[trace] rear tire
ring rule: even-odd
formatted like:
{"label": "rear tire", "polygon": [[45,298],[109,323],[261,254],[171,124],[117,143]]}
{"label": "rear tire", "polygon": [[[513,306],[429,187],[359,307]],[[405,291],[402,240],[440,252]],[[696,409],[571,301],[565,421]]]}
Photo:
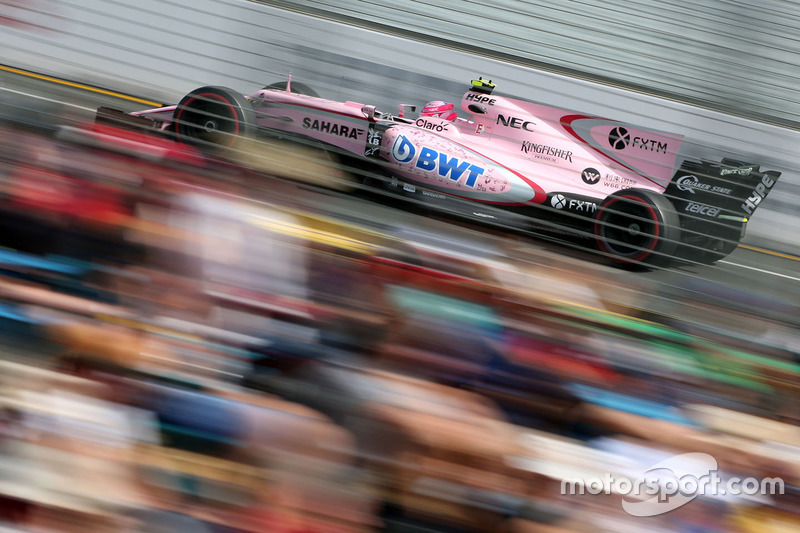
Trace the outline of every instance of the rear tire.
{"label": "rear tire", "polygon": [[207,86],[195,90],[186,95],[177,106],[174,117],[173,130],[180,141],[190,144],[201,146],[213,145],[225,148],[234,148],[239,138],[253,136],[257,130],[255,110],[244,96],[227,88]]}
{"label": "rear tire", "polygon": [[594,233],[597,244],[601,252],[608,254],[613,261],[625,265],[665,266],[673,259],[680,243],[681,231],[679,216],[670,202],[663,196],[650,190],[640,189],[626,189],[613,194],[602,201],[595,217]]}

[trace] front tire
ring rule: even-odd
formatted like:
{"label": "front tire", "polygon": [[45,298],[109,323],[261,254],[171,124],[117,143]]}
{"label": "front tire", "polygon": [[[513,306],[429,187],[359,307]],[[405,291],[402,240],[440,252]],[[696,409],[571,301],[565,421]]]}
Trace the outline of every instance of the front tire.
{"label": "front tire", "polygon": [[625,265],[664,266],[673,259],[680,243],[681,231],[679,216],[670,202],[663,196],[650,190],[640,189],[626,189],[613,194],[602,201],[595,217],[594,233],[599,250],[609,256],[613,261]]}
{"label": "front tire", "polygon": [[212,145],[232,149],[240,138],[253,136],[257,130],[255,111],[248,100],[242,95],[224,87],[207,86],[192,91],[183,98],[176,108],[173,125],[173,130],[180,141],[190,144],[201,146]]}

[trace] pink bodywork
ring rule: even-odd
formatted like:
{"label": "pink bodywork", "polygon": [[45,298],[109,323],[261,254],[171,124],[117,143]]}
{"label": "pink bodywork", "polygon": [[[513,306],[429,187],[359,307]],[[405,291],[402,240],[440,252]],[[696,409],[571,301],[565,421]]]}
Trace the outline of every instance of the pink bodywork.
{"label": "pink bodywork", "polygon": [[[313,138],[359,156],[379,157],[397,177],[405,181],[449,194],[485,203],[508,205],[540,204],[546,201],[548,193],[557,192],[601,199],[621,189],[642,188],[662,193],[673,175],[683,137],[599,117],[581,114],[546,105],[501,96],[467,91],[460,104],[467,117],[450,121],[429,117],[402,119],[374,112],[374,108],[353,102],[339,102],[278,90],[262,90],[248,97],[256,111],[258,126]],[[176,106],[135,113],[163,121],[163,128],[168,127]]]}

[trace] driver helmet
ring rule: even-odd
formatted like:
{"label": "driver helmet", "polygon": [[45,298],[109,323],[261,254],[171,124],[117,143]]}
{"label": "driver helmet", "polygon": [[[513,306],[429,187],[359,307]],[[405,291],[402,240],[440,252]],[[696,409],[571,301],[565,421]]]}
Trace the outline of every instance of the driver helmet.
{"label": "driver helmet", "polygon": [[454,104],[438,100],[429,102],[425,105],[420,114],[423,117],[437,117],[446,120],[451,121],[457,118],[457,114],[454,108]]}

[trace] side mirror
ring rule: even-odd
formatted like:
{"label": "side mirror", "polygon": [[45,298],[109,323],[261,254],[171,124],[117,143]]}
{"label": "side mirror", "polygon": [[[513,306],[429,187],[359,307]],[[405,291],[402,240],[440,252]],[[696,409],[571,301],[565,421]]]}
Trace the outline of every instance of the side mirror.
{"label": "side mirror", "polygon": [[408,104],[400,104],[398,108],[398,113],[399,111],[398,117],[400,118],[404,118],[404,113],[406,109],[407,109],[412,112],[416,112],[416,105]]}
{"label": "side mirror", "polygon": [[361,108],[362,113],[364,114],[367,119],[372,120],[373,120],[376,112],[376,107],[373,105],[366,105]]}

